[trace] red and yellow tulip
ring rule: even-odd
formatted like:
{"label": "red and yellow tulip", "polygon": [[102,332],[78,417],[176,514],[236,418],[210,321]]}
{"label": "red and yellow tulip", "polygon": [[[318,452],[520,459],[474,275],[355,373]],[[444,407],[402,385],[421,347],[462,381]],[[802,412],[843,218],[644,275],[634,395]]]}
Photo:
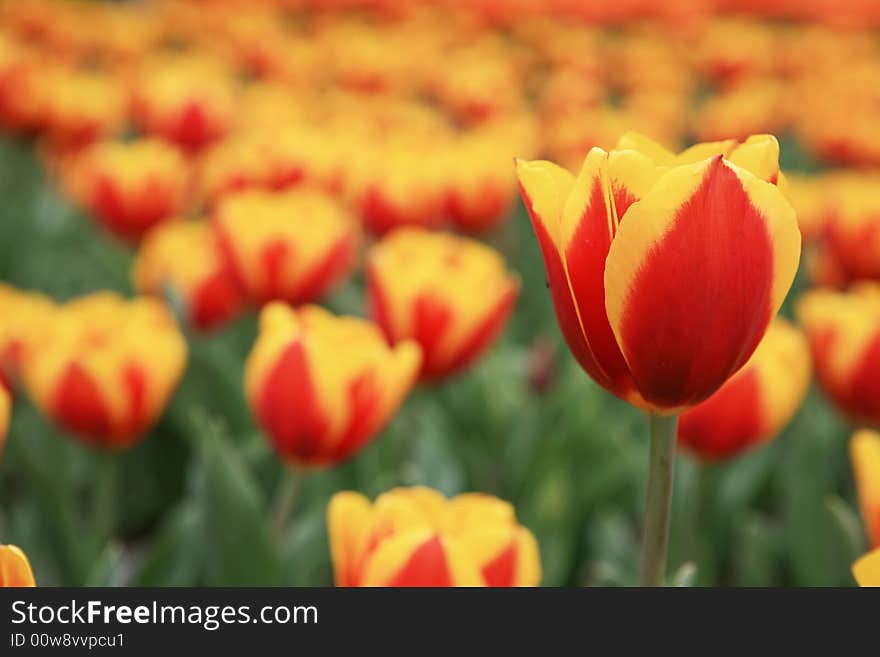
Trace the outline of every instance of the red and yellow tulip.
{"label": "red and yellow tulip", "polygon": [[592,148],[577,176],[548,161],[516,162],[521,190],[543,253],[558,320],[571,350],[588,374],[611,393],[648,410],[673,412],[706,400],[749,359],[787,293],[799,263],[800,237],[794,211],[774,184],[778,177],[778,145],[772,136],[754,136],[741,144],[733,141],[697,145],[676,156],[641,135],[626,135],[612,152]]}
{"label": "red and yellow tulip", "polygon": [[293,304],[301,304],[319,299],[345,278],[354,265],[360,240],[360,231],[356,221],[340,204],[327,195],[311,189],[296,189],[283,192],[250,190],[223,198],[215,209],[214,223],[222,249],[248,297],[254,304],[263,304],[272,300],[283,300]]}
{"label": "red and yellow tulip", "polygon": [[122,450],[136,443],[164,410],[185,368],[188,349],[169,309],[159,301],[144,296],[127,301],[111,292],[100,292],[76,299],[58,308],[54,315],[51,330],[26,363],[23,377],[28,393],[40,411],[59,425],[89,444]]}
{"label": "red and yellow tulip", "polygon": [[372,503],[360,493],[346,491],[335,494],[328,507],[328,530],[337,586],[443,587],[458,586],[537,586],[542,578],[538,544],[530,531],[518,523],[512,505],[492,496],[478,493],[464,494],[448,499],[428,487],[396,488],[381,495]]}
{"label": "red and yellow tulip", "polygon": [[860,587],[880,587],[880,548],[877,548],[860,558],[853,564],[852,571],[855,579]]}
{"label": "red and yellow tulip", "polygon": [[283,459],[300,465],[327,466],[349,458],[368,443],[392,417],[415,381],[421,360],[418,344],[407,340],[392,348],[387,345],[379,329],[368,321],[352,317],[338,317],[314,305],[297,310],[275,301],[261,311],[259,335],[245,365],[245,387],[247,399],[256,418]]}
{"label": "red and yellow tulip", "polygon": [[187,165],[181,153],[173,146],[155,139],[142,139],[131,142],[106,142],[95,145],[64,167],[63,176],[66,188],[73,198],[92,213],[102,226],[123,239],[134,241],[139,239],[151,228],[161,222],[180,215],[186,204],[189,186]]}
{"label": "red and yellow tulip", "polygon": [[189,321],[201,330],[210,330],[227,322],[238,312],[242,304],[240,288],[221,253],[216,236],[208,221],[171,221],[156,227],[148,233],[142,243],[132,270],[134,285],[139,293],[161,297],[170,291],[183,302]]}
{"label": "red and yellow tulip", "polygon": [[747,363],[706,400],[681,414],[678,429],[678,443],[704,460],[717,460],[733,457],[748,449],[764,443],[775,437],[794,415],[803,401],[809,388],[811,373],[811,360],[809,346],[805,336],[796,327],[778,317],[770,325],[761,342]]}
{"label": "red and yellow tulip", "polygon": [[850,442],[850,453],[856,486],[863,520],[870,544],[875,548],[880,548],[880,432],[864,429],[855,433]]}
{"label": "red and yellow tulip", "polygon": [[0,284],[0,386],[12,390],[19,379],[33,349],[38,348],[46,331],[50,329],[55,305],[48,297],[38,293],[20,291],[4,284]]}
{"label": "red and yellow tulip", "polygon": [[14,545],[0,545],[0,588],[9,587],[35,587],[36,585],[32,570],[28,559],[24,552],[18,547]]}
{"label": "red and yellow tulip", "polygon": [[491,345],[503,329],[513,309],[519,290],[519,280],[508,272],[500,254],[479,242],[445,233],[435,233],[415,228],[401,228],[389,234],[369,251],[367,267],[368,301],[371,315],[380,326],[392,344],[413,339],[421,345],[423,356],[421,378],[429,380],[441,378],[465,368]]}
{"label": "red and yellow tulip", "polygon": [[806,293],[797,303],[797,314],[808,335],[818,380],[825,392],[840,409],[855,419],[871,423],[880,423],[880,377],[876,376],[880,368],[880,284],[862,283],[845,292],[817,289]]}

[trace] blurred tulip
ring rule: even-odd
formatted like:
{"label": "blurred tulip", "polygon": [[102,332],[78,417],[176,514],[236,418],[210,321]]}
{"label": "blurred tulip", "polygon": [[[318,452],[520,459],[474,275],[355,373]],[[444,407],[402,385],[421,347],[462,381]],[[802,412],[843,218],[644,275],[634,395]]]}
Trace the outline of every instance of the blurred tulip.
{"label": "blurred tulip", "polygon": [[27,557],[21,549],[14,545],[0,545],[0,588],[9,587],[35,587],[36,583]]}
{"label": "blurred tulip", "polygon": [[838,176],[835,182],[837,189],[832,191],[835,205],[831,210],[824,232],[824,244],[828,251],[828,257],[833,258],[846,282],[865,280],[880,281],[880,189],[880,174],[869,174]]}
{"label": "blurred tulip", "polygon": [[189,185],[187,165],[181,154],[175,147],[155,139],[142,139],[131,142],[107,142],[96,144],[63,168],[62,175],[66,189],[75,200],[95,215],[100,224],[118,237],[132,241],[138,240],[151,228],[161,222],[181,214],[186,203]]}
{"label": "blurred tulip", "polygon": [[137,292],[161,297],[170,291],[182,302],[189,321],[199,329],[210,330],[227,322],[238,312],[242,304],[241,293],[236,280],[222,256],[217,239],[209,223],[205,221],[171,221],[152,229],[143,241],[132,270],[132,278]]}
{"label": "blurred tulip", "polygon": [[274,446],[283,459],[300,465],[328,466],[349,458],[366,445],[382,429],[395,413],[413,384],[420,364],[420,350],[413,341],[405,341],[393,348],[388,347],[378,328],[367,321],[352,317],[337,317],[314,305],[295,310],[275,301],[261,311],[259,335],[245,365],[245,392],[256,420],[269,435]]}
{"label": "blurred tulip", "polygon": [[870,430],[860,430],[855,433],[850,442],[850,454],[863,520],[871,547],[880,547],[880,433]]}
{"label": "blurred tulip", "polygon": [[246,191],[223,198],[214,212],[214,223],[222,249],[248,297],[254,303],[260,305],[272,300],[284,300],[296,305],[321,298],[346,277],[354,265],[360,240],[360,231],[354,218],[330,197],[312,189],[298,189],[284,192]]}
{"label": "blurred tulip", "polygon": [[850,292],[840,293],[827,290],[814,290],[806,293],[798,301],[796,307],[798,318],[804,327],[810,342],[817,377],[824,391],[842,411],[856,420],[880,424],[880,377],[876,376],[880,368],[880,285],[864,283],[854,287]]}
{"label": "blurred tulip", "polygon": [[163,137],[188,150],[198,150],[217,140],[229,131],[235,117],[237,88],[229,72],[215,58],[199,55],[162,56],[146,63],[135,84],[132,113],[137,124],[146,133]]}
{"label": "blurred tulip", "polygon": [[46,64],[36,50],[23,45],[11,37],[0,33],[0,128],[17,133],[31,133],[39,127],[44,117],[44,105],[42,101],[40,79],[46,68]]}
{"label": "blurred tulip", "polygon": [[512,505],[495,497],[479,493],[461,494],[449,500],[428,487],[395,488],[379,496],[373,504],[360,493],[346,491],[334,494],[328,507],[328,530],[337,586],[439,587],[462,586],[538,586],[541,578],[541,566],[538,545],[532,534],[518,523]]}
{"label": "blurred tulip", "polygon": [[113,449],[123,449],[135,445],[163,411],[184,371],[187,357],[187,347],[169,309],[159,301],[145,297],[126,300],[110,292],[98,292],[72,301],[60,307],[53,316],[51,332],[33,353],[26,365],[23,378],[29,394],[39,410],[62,427],[90,444]]}
{"label": "blurred tulip", "polygon": [[510,159],[499,155],[505,151],[501,146],[482,139],[466,139],[455,151],[459,166],[450,168],[451,183],[447,193],[446,210],[455,227],[463,231],[474,233],[485,232],[495,228],[510,212],[516,197],[516,181],[509,169]]}
{"label": "blurred tulip", "polygon": [[880,547],[858,559],[852,566],[853,576],[861,587],[880,587]]}
{"label": "blurred tulip", "polygon": [[5,443],[9,425],[11,410],[11,400],[10,395],[6,388],[0,385],[0,459],[2,459]]}
{"label": "blurred tulip", "polygon": [[0,387],[5,387],[11,391],[20,378],[24,367],[34,349],[38,349],[44,336],[52,323],[52,314],[56,305],[47,297],[38,293],[24,292],[7,285],[0,283]]}
{"label": "blurred tulip", "polygon": [[749,359],[788,292],[799,262],[800,236],[793,210],[776,186],[763,180],[778,177],[778,146],[772,137],[749,139],[744,145],[701,144],[675,156],[642,137],[630,135],[620,149],[609,153],[594,147],[586,158],[578,178],[553,163],[516,161],[521,191],[541,247],[559,324],[572,352],[590,376],[613,394],[650,411],[676,411],[706,400]]}
{"label": "blurred tulip", "polygon": [[811,366],[809,346],[805,337],[800,331],[783,319],[777,318],[769,326],[761,342],[747,363],[706,400],[681,414],[678,430],[678,443],[704,460],[714,460],[730,458],[774,438],[792,418],[804,400],[810,384]]}
{"label": "blurred tulip", "polygon": [[367,267],[368,302],[370,313],[392,344],[412,339],[420,344],[423,352],[421,378],[426,380],[438,379],[464,369],[491,345],[506,325],[515,303],[519,289],[519,280],[508,272],[500,254],[479,242],[445,233],[435,233],[415,228],[401,228],[391,233],[369,251]]}

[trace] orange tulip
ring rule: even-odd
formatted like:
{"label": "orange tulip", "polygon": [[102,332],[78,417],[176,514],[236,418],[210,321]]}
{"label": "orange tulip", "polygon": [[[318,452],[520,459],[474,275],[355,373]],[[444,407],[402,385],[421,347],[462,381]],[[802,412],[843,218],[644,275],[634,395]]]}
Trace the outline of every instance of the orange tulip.
{"label": "orange tulip", "polygon": [[880,547],[880,433],[870,430],[860,430],[855,433],[850,442],[850,455],[863,519],[870,544],[874,547]]}
{"label": "orange tulip", "polygon": [[430,380],[444,377],[466,367],[492,344],[506,325],[518,295],[519,281],[507,271],[501,255],[477,241],[444,233],[436,233],[414,228],[401,228],[391,233],[370,250],[367,266],[368,302],[371,315],[380,326],[392,344],[405,340],[414,340],[422,346],[423,356],[421,378]]}
{"label": "orange tulip", "polygon": [[853,576],[861,587],[880,587],[880,547],[858,559],[852,566]]}
{"label": "orange tulip", "polygon": [[282,300],[297,304],[316,300],[324,296],[349,273],[354,264],[360,239],[360,233],[355,219],[330,197],[313,190],[299,189],[284,192],[246,191],[223,198],[215,210],[214,222],[222,249],[248,297],[257,305],[273,300]]}
{"label": "orange tulip", "polygon": [[95,145],[64,167],[63,176],[66,188],[73,198],[95,215],[100,224],[119,237],[133,241],[139,239],[156,224],[181,214],[184,208],[188,191],[187,166],[180,152],[172,146],[158,140],[144,139],[131,142],[106,142]]}
{"label": "orange tulip", "polygon": [[512,505],[493,496],[477,493],[464,494],[448,499],[428,487],[395,488],[379,496],[373,504],[360,493],[346,491],[335,494],[328,507],[328,530],[337,586],[344,586],[439,587],[460,586],[538,586],[541,578],[541,566],[538,545],[532,534],[518,523]]}
{"label": "orange tulip", "polygon": [[259,335],[245,365],[245,388],[248,401],[259,424],[269,435],[276,449],[285,460],[304,465],[330,465],[349,458],[373,439],[395,413],[414,382],[420,363],[419,347],[409,340],[390,349],[376,326],[367,321],[352,317],[337,317],[314,305],[295,310],[275,301],[261,311]]}
{"label": "orange tulip", "polygon": [[839,408],[856,419],[875,423],[880,422],[880,377],[876,376],[880,368],[880,284],[863,283],[856,286],[849,292],[840,293],[827,290],[815,290],[807,293],[796,303],[797,314],[806,331],[810,342],[818,380],[826,393]]}
{"label": "orange tulip", "polygon": [[219,139],[231,129],[236,109],[236,86],[228,71],[214,59],[197,55],[161,56],[146,63],[135,84],[132,112],[137,125],[146,133],[163,137],[188,150],[198,150]]}
{"label": "orange tulip", "polygon": [[0,588],[7,587],[36,587],[35,581],[28,558],[22,550],[14,545],[0,545]]}
{"label": "orange tulip", "polygon": [[58,308],[52,320],[52,330],[26,364],[23,379],[28,392],[38,408],[56,423],[91,444],[116,449],[129,448],[140,439],[165,408],[183,372],[187,356],[186,343],[176,326],[170,310],[157,300],[141,296],[129,301],[109,292],[100,292],[77,299]]}
{"label": "orange tulip", "polygon": [[222,256],[217,239],[208,221],[171,221],[156,227],[147,234],[139,250],[132,273],[135,288],[141,293],[162,297],[170,289],[183,301],[190,323],[203,330],[209,330],[227,322],[239,311],[242,302],[240,290],[236,280]]}
{"label": "orange tulip", "polygon": [[764,337],[748,362],[709,398],[681,415],[678,430],[678,443],[706,461],[729,458],[774,438],[792,418],[802,403],[810,384],[811,364],[809,346],[805,337],[800,331],[783,319],[777,318],[770,324]]}
{"label": "orange tulip", "polygon": [[563,333],[576,358],[593,379],[620,398],[649,410],[674,412],[707,399],[750,358],[788,291],[799,263],[800,237],[794,211],[773,183],[778,177],[778,144],[771,136],[756,136],[741,144],[733,141],[697,145],[676,156],[642,136],[627,134],[613,152],[591,149],[577,177],[550,162],[516,162],[522,194],[542,250],[557,315]]}

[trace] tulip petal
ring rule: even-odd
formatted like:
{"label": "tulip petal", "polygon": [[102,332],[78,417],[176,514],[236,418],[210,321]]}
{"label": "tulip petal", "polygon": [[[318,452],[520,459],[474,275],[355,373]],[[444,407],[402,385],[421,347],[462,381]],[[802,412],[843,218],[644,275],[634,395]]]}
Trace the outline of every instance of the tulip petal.
{"label": "tulip petal", "polygon": [[327,515],[328,534],[332,559],[334,567],[336,586],[358,586],[360,571],[367,547],[367,540],[371,516],[371,505],[368,499],[360,493],[348,491],[342,491],[333,496],[328,506]]}
{"label": "tulip petal", "polygon": [[860,587],[880,587],[880,547],[857,560],[853,565],[852,569],[854,577]]}
{"label": "tulip petal", "polygon": [[880,434],[870,430],[862,430],[855,433],[850,442],[850,454],[858,495],[861,512],[870,544],[874,547],[880,547]]}
{"label": "tulip petal", "polygon": [[36,585],[29,561],[23,551],[15,545],[0,545],[0,588],[9,587],[34,587]]}
{"label": "tulip petal", "polygon": [[365,567],[363,586],[418,587],[481,586],[483,582],[481,575],[453,539],[443,538],[427,529],[414,529],[391,537],[384,541],[370,557]]}
{"label": "tulip petal", "polygon": [[659,408],[672,409],[700,402],[707,397],[748,360],[791,285],[799,261],[800,237],[793,210],[778,189],[719,157],[669,170],[642,200],[632,205],[625,215],[609,251],[604,278],[608,319],[641,395]]}

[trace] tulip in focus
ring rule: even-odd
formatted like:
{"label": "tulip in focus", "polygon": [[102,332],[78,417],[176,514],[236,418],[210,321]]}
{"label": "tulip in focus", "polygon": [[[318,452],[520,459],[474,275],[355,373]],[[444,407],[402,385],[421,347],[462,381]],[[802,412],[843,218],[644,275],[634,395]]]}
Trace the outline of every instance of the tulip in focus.
{"label": "tulip in focus", "polygon": [[354,264],[360,239],[360,232],[355,220],[332,198],[314,190],[292,190],[278,193],[252,190],[222,198],[215,211],[214,221],[222,249],[248,297],[254,303],[260,305],[272,300],[282,300],[296,304],[317,300],[326,294],[349,273]]}
{"label": "tulip in focus", "polygon": [[444,233],[435,233],[415,228],[401,228],[391,233],[370,250],[367,266],[368,302],[371,315],[380,326],[392,344],[412,339],[420,344],[423,352],[421,378],[426,380],[438,379],[464,369],[494,342],[508,321],[519,291],[519,280],[508,272],[500,254],[477,241]]}
{"label": "tulip in focus", "polygon": [[763,339],[748,362],[709,398],[681,415],[678,430],[678,443],[702,459],[712,461],[732,457],[774,438],[792,418],[804,400],[810,384],[811,364],[809,346],[805,337],[799,330],[780,317],[770,324]]}
{"label": "tulip in focus", "polygon": [[199,329],[209,330],[225,324],[239,311],[242,301],[238,284],[222,256],[216,237],[208,221],[171,221],[158,226],[148,233],[142,243],[133,268],[132,276],[135,287],[140,293],[161,297],[170,291],[183,303],[189,321]]}
{"label": "tulip in focus", "polygon": [[328,508],[328,530],[337,586],[438,587],[463,586],[538,586],[542,577],[538,544],[531,533],[517,522],[513,506],[493,496],[478,493],[464,494],[448,499],[428,487],[395,488],[381,495],[372,503],[360,493],[347,491],[334,494]]}
{"label": "tulip in focus", "polygon": [[854,577],[860,587],[880,587],[880,547],[857,560],[853,565],[852,569]]}
{"label": "tulip in focus", "polygon": [[616,150],[591,149],[577,177],[548,161],[516,162],[522,193],[543,253],[556,312],[563,333],[576,358],[593,379],[619,397],[645,409],[672,413],[707,399],[750,358],[788,291],[799,262],[800,238],[794,211],[773,183],[778,178],[778,146],[774,138],[757,136],[742,143],[699,144],[676,156],[639,135],[627,135]]}
{"label": "tulip in focus", "polygon": [[181,214],[186,203],[189,184],[187,166],[181,154],[175,147],[155,139],[143,139],[130,142],[103,142],[90,148],[65,168],[65,186],[73,198],[95,215],[100,224],[122,239],[133,241],[140,239],[149,229],[161,222]]}
{"label": "tulip in focus", "polygon": [[796,307],[798,316],[809,338],[817,377],[824,391],[839,408],[855,420],[875,424],[880,422],[880,309],[880,284],[863,283],[853,287],[848,293],[819,289],[808,292],[799,299]]}
{"label": "tulip in focus", "polygon": [[855,433],[850,442],[850,453],[856,486],[862,515],[870,545],[875,548],[880,548],[880,433],[870,430],[860,430]]}
{"label": "tulip in focus", "polygon": [[28,558],[20,548],[14,545],[0,545],[0,588],[25,587],[36,587],[35,581]]}
{"label": "tulip in focus", "polygon": [[391,419],[415,381],[421,360],[418,344],[406,340],[392,348],[387,345],[379,329],[368,321],[352,317],[338,317],[314,305],[296,310],[276,301],[261,311],[259,334],[245,365],[245,393],[257,422],[266,432],[282,458],[298,465],[328,466],[349,458],[366,445]]}
{"label": "tulip in focus", "polygon": [[164,410],[183,373],[187,358],[187,347],[169,309],[157,300],[141,296],[128,301],[111,292],[98,292],[69,302],[56,311],[50,333],[26,364],[24,382],[30,396],[41,412],[63,428],[90,444],[113,449],[125,449],[135,444]]}

